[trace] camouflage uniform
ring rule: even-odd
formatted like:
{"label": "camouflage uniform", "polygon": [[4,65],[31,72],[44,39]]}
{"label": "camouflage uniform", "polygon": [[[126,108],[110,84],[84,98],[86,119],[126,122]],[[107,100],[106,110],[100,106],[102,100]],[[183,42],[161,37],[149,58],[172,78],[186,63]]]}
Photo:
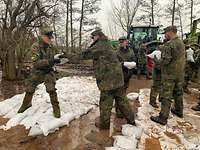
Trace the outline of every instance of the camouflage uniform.
{"label": "camouflage uniform", "polygon": [[[125,91],[124,95],[126,95],[126,91],[128,87],[129,83],[129,81],[133,73],[133,69],[129,69],[124,66],[123,63],[126,62],[134,62],[132,61],[136,62],[136,60],[133,50],[131,50],[128,48],[126,48],[120,47],[118,51],[117,50],[117,55],[120,62],[121,63],[124,77],[124,93]],[[116,113],[119,118],[122,118],[123,115],[120,112],[118,107],[120,106],[116,105],[115,104],[116,109]]]}
{"label": "camouflage uniform", "polygon": [[167,120],[170,111],[171,103],[172,98],[174,98],[174,106],[173,111],[174,111],[181,116],[183,115],[183,85],[184,77],[185,57],[185,48],[183,42],[177,37],[173,39],[166,43],[162,51],[161,63],[162,83],[163,87],[162,90],[162,95],[161,108],[160,117],[161,117],[165,120]]}
{"label": "camouflage uniform", "polygon": [[142,70],[146,75],[146,65],[147,61],[146,54],[146,48],[140,46],[140,48],[139,48],[137,57],[138,57],[137,68],[137,70],[138,68],[137,73],[139,79],[141,74],[142,74]]}
{"label": "camouflage uniform", "polygon": [[55,52],[50,44],[47,44],[42,41],[42,39],[40,39],[39,42],[33,44],[32,47],[32,52],[33,68],[30,76],[26,79],[25,84],[26,89],[25,90],[26,92],[25,97],[23,101],[23,103],[18,112],[18,113],[22,113],[32,105],[31,103],[33,95],[37,86],[43,82],[45,82],[44,83],[46,87],[46,91],[49,93],[51,102],[53,109],[54,116],[58,118],[60,117],[60,112],[59,103],[57,98],[56,87],[55,89],[56,79],[55,74],[53,68],[52,68],[55,62],[54,58]]}
{"label": "camouflage uniform", "polygon": [[186,61],[185,70],[184,82],[183,87],[184,92],[189,93],[190,93],[188,89],[189,80],[190,81],[191,81],[193,76],[194,70],[195,69],[194,66],[195,64],[192,62],[190,62]]}
{"label": "camouflage uniform", "polygon": [[[198,73],[200,70],[200,52],[199,50],[195,59],[195,65],[197,69],[198,67]],[[200,95],[199,93],[198,101],[197,105],[192,107],[192,109],[196,111],[200,111]],[[199,81],[199,75],[198,77],[198,83]],[[199,86],[199,88],[200,88],[200,87]],[[199,90],[200,92],[200,89]]]}
{"label": "camouflage uniform", "polygon": [[150,101],[149,103],[154,107],[158,108],[157,104],[156,103],[157,96],[159,96],[159,102],[160,100],[162,91],[161,93],[162,86],[161,77],[161,70],[160,61],[156,59],[158,58],[154,58],[153,61],[154,61],[153,64],[153,85],[151,87],[150,97]]}
{"label": "camouflage uniform", "polygon": [[[110,42],[106,39],[104,40],[98,39],[100,40],[95,41],[88,49],[81,53],[81,56],[80,54],[81,59],[93,59],[94,72],[95,74],[97,85],[100,90],[100,124],[101,128],[109,128],[110,126],[110,120],[111,112],[113,105],[114,98],[116,102],[119,106],[120,110],[124,116],[130,124],[134,124],[134,116],[133,112],[132,112],[127,100],[125,99],[124,90],[123,86],[124,84],[122,69],[121,65],[118,59],[116,54],[112,49]],[[96,31],[91,34],[94,35],[99,33]]]}
{"label": "camouflage uniform", "polygon": [[117,55],[119,60],[122,65],[122,67],[124,78],[124,86],[126,90],[128,88],[128,84],[131,77],[133,73],[133,69],[129,69],[125,67],[124,67],[123,63],[126,62],[136,62],[136,58],[134,54],[133,50],[132,50],[128,48],[124,49],[126,48],[120,47],[118,51],[117,50]]}
{"label": "camouflage uniform", "polygon": [[[183,85],[184,77],[185,57],[185,47],[183,42],[177,37],[176,37],[165,43],[163,48],[162,49],[161,60],[162,88],[162,89],[161,112],[160,112],[159,116],[153,117],[155,116],[151,116],[151,120],[152,120],[161,124],[166,125],[167,121],[170,111],[171,106],[172,98],[174,98],[174,108],[171,109],[171,112],[180,117],[184,116],[183,115]],[[171,32],[169,31],[175,32],[175,30],[177,31],[176,27],[172,26],[165,28],[166,32]]]}

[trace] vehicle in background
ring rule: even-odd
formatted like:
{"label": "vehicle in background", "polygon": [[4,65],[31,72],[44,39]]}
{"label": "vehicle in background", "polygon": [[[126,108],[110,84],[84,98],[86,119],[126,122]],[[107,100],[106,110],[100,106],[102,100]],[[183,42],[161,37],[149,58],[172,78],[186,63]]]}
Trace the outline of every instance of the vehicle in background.
{"label": "vehicle in background", "polygon": [[[164,37],[164,35],[162,34],[160,34],[160,27],[155,25],[144,25],[140,26],[131,26],[128,31],[127,37],[128,37],[130,47],[133,49],[137,59],[137,64],[138,62],[138,51],[140,51],[140,45],[143,44],[146,46],[146,54],[149,54],[153,52],[159,45],[163,43]],[[142,73],[145,74],[151,74],[152,70],[152,60],[148,58],[147,59],[147,65],[146,70],[142,70]]]}

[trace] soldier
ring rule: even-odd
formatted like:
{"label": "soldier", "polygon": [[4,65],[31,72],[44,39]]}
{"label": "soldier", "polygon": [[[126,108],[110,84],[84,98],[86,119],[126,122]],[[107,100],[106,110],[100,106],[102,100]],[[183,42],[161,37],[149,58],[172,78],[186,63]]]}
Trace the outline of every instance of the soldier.
{"label": "soldier", "polygon": [[161,69],[160,62],[157,58],[156,55],[153,60],[153,85],[151,86],[150,99],[149,104],[155,108],[158,108],[159,107],[156,102],[157,96],[159,96],[159,102],[161,98],[161,95],[162,84],[161,79]]}
{"label": "soldier", "polygon": [[134,117],[134,113],[132,112],[127,100],[125,98],[124,85],[124,81],[122,69],[121,65],[118,59],[116,54],[113,50],[110,42],[104,34],[100,29],[96,29],[95,31],[91,33],[91,38],[93,39],[93,43],[91,45],[88,49],[81,53],[80,58],[83,59],[93,59],[94,71],[96,79],[97,85],[100,91],[100,121],[95,123],[96,126],[102,129],[109,129],[110,125],[110,119],[113,102],[114,98],[119,107],[120,111],[126,119],[129,124],[135,125]]}
{"label": "soldier", "polygon": [[[198,72],[200,70],[200,66],[199,68],[200,64],[200,52],[199,50],[195,59],[195,65],[198,69]],[[198,104],[192,107],[192,110],[196,111],[200,111],[200,95],[199,93]]]}
{"label": "soldier", "polygon": [[[187,54],[186,56],[187,60],[186,58],[185,73],[184,80],[183,89],[185,93],[190,94],[190,92],[188,88],[189,81],[191,81],[193,76],[194,68],[195,70],[195,65],[194,61],[190,60],[187,55],[189,54]],[[188,46],[186,46],[186,53],[188,53],[187,50],[189,50],[190,47]]]}
{"label": "soldier", "polygon": [[32,103],[31,103],[33,95],[37,86],[43,82],[45,82],[44,83],[46,87],[46,91],[49,93],[51,102],[53,109],[53,113],[56,118],[60,118],[60,109],[55,86],[56,82],[56,78],[54,72],[53,67],[55,63],[59,63],[60,61],[58,58],[54,59],[55,52],[52,46],[51,40],[53,37],[53,31],[47,26],[42,28],[41,32],[42,36],[39,38],[38,42],[33,44],[32,47],[32,52],[33,68],[31,74],[27,79],[25,83],[26,91],[24,99],[22,104],[19,110],[18,109],[18,113],[22,113],[30,107],[32,106]]}
{"label": "soldier", "polygon": [[146,53],[146,49],[147,49],[145,44],[140,44],[138,52],[138,56],[137,54],[138,58],[137,67],[137,71],[138,79],[141,79],[141,75],[143,71],[146,75],[146,62],[147,64],[146,60],[147,62]]}
{"label": "soldier", "polygon": [[178,38],[177,33],[177,28],[174,26],[170,26],[166,28],[165,29],[165,37],[170,40],[166,43],[165,43],[163,49],[162,47],[161,64],[162,83],[163,89],[162,87],[162,92],[161,111],[159,115],[160,116],[151,116],[151,120],[160,124],[165,125],[167,124],[167,120],[170,112],[171,105],[171,99],[174,98],[174,108],[171,109],[172,113],[179,117],[183,117],[183,85],[184,77],[185,57],[185,50],[184,43]]}
{"label": "soldier", "polygon": [[[124,62],[136,62],[136,58],[134,54],[133,50],[129,49],[128,44],[128,39],[125,37],[120,37],[119,40],[120,46],[118,52],[117,50],[117,55],[120,62],[121,63],[124,77],[124,93],[125,91],[124,96],[126,93],[126,91],[128,87],[129,83],[129,81],[133,73],[133,69],[128,69],[128,68],[124,66]],[[116,113],[117,117],[122,118],[123,118],[123,116],[120,112],[117,104],[116,107]]]}

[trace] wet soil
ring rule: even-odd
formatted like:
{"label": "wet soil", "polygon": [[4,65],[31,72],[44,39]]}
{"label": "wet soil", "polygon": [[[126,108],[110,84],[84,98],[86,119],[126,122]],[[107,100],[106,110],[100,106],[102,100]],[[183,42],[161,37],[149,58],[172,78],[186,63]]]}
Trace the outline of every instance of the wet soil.
{"label": "wet soil", "polygon": [[165,131],[164,134],[168,136],[170,138],[175,140],[177,144],[181,144],[181,140],[180,139],[177,135],[171,132]]}
{"label": "wet soil", "polygon": [[[79,119],[72,121],[68,127],[66,126],[62,128],[58,131],[45,137],[43,135],[35,137],[28,137],[28,131],[22,126],[18,126],[11,129],[7,131],[0,130],[0,150],[14,150],[12,149],[21,150],[75,150],[104,150],[104,147],[112,146],[113,141],[112,136],[116,134],[120,134],[121,126],[127,122],[123,119],[116,118],[114,113],[112,113],[111,120],[111,127],[110,131],[106,130],[100,130],[94,126],[94,121],[99,115],[98,109],[96,109],[91,112],[83,116]],[[15,95],[24,92],[24,86],[23,82],[16,82],[0,81],[0,102]],[[139,92],[139,89],[144,88],[150,88],[152,81],[144,79],[138,80],[134,75],[131,80],[128,88],[127,93],[132,92]],[[62,66],[64,67],[59,67],[59,71],[68,71],[67,73],[71,74],[82,75],[87,71],[86,75],[91,75],[92,70],[89,68],[78,68],[84,71],[77,71],[77,68],[73,68],[73,66]],[[160,150],[160,144],[158,139],[152,138],[147,138],[145,142],[145,150]],[[191,104],[195,104],[197,95],[186,95],[187,103]],[[132,102],[131,104],[134,110],[138,110],[134,108],[139,107],[139,103]],[[7,119],[0,117],[0,125],[1,125],[7,122]],[[186,120],[191,123],[191,119],[193,124],[198,119],[193,119],[190,117],[185,117],[190,119]],[[170,137],[178,141],[177,137],[169,133],[165,133]],[[183,123],[179,123],[180,126],[187,126]],[[200,116],[200,113],[195,115]],[[188,131],[191,129],[188,127]]]}
{"label": "wet soil", "polygon": [[160,139],[152,138],[146,138],[145,141],[145,150],[162,150],[161,147],[159,140]]}

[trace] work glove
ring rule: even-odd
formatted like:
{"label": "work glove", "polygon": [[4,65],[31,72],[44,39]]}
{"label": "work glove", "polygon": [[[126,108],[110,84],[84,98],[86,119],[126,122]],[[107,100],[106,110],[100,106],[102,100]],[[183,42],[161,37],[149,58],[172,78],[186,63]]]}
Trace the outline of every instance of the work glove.
{"label": "work glove", "polygon": [[65,53],[62,53],[54,55],[54,59],[60,59],[64,54]]}
{"label": "work glove", "polygon": [[135,68],[136,67],[136,63],[134,62],[124,62],[123,64],[126,68],[131,69]]}
{"label": "work glove", "polygon": [[54,59],[53,62],[54,64],[58,64],[61,63],[61,59],[64,54],[65,53],[62,53],[54,55]]}

